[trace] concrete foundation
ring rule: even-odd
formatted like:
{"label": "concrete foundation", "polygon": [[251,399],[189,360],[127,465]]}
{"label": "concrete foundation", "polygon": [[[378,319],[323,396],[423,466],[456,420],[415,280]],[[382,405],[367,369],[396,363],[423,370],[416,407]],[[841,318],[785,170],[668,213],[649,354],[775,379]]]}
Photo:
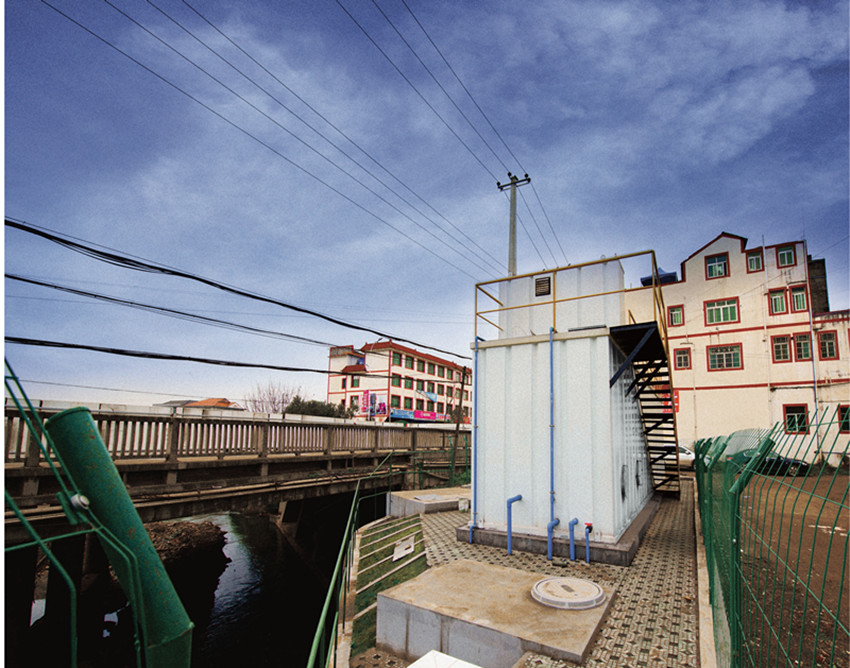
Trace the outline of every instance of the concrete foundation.
{"label": "concrete foundation", "polygon": [[[651,499],[616,543],[590,542],[590,561],[622,566],[629,566],[660,504],[660,497],[656,496]],[[512,550],[541,554],[548,554],[547,535],[528,534],[514,531],[512,535]],[[474,528],[472,543],[498,547],[507,548],[507,532],[503,530]],[[569,537],[562,534],[555,534],[553,541],[553,556],[560,558],[569,558]],[[585,543],[581,524],[576,529],[574,544],[576,559],[584,561],[585,557]],[[462,525],[455,530],[458,541],[469,542],[469,525]]]}
{"label": "concrete foundation", "polygon": [[584,660],[612,602],[614,589],[604,584],[605,602],[590,610],[560,610],[542,605],[532,598],[531,589],[541,578],[541,574],[464,560],[431,569],[414,579],[378,594],[377,647],[413,661],[434,650],[474,664],[491,668],[512,668],[527,650],[558,659],[580,662]]}
{"label": "concrete foundation", "polygon": [[451,488],[405,491],[393,492],[387,496],[387,515],[401,517],[437,512],[454,511],[468,509],[471,492],[470,487],[455,487]]}

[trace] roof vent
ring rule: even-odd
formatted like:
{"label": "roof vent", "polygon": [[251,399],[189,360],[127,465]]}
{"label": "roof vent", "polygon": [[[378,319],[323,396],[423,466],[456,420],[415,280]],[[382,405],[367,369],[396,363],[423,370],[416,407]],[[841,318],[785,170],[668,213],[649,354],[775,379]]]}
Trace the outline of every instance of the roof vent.
{"label": "roof vent", "polygon": [[540,277],[535,277],[535,297],[546,296],[551,294],[551,276],[544,276]]}

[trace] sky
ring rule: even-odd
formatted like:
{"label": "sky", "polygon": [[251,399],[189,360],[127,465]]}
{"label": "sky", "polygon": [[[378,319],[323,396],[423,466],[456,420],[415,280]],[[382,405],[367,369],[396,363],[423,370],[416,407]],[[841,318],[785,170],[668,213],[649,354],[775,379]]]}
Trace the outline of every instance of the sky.
{"label": "sky", "polygon": [[[646,1],[477,2],[456,0],[307,0],[232,2],[209,0],[121,0],[86,2],[6,2],[5,13],[5,216],[61,237],[292,304],[388,335],[471,357],[475,283],[506,276],[509,208],[508,195],[496,186],[512,173],[532,179],[518,190],[517,269],[521,273],[651,249],[668,272],[723,231],[747,238],[749,248],[804,239],[811,256],[826,259],[832,310],[848,309],[848,2]],[[179,276],[136,271],[109,264],[30,233],[5,227],[5,336],[281,366],[327,370],[328,344],[360,346],[379,337],[268,303],[252,300]],[[148,405],[173,399],[223,397],[242,403],[259,384],[276,383],[325,399],[325,375],[124,357],[91,351],[6,344],[5,356],[32,399]],[[308,343],[202,324],[7,278],[11,275],[313,340]]]}

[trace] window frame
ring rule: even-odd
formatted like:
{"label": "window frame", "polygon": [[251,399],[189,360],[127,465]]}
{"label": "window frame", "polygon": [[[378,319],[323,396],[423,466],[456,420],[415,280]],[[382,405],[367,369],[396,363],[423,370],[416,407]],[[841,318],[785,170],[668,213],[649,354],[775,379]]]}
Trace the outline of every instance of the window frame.
{"label": "window frame", "polygon": [[[809,333],[798,333],[793,336],[794,344],[794,357],[795,361],[811,361],[812,357],[812,350],[811,337]],[[808,356],[801,356],[799,353],[799,345],[798,340],[804,338],[807,340],[808,346]]]}
{"label": "window frame", "polygon": [[355,388],[359,388],[360,383],[360,379],[359,376],[352,376],[351,379],[350,388],[354,389]]}
{"label": "window frame", "polygon": [[391,398],[390,407],[400,409],[401,407],[401,399],[400,395],[396,395],[392,394],[390,398]]}
{"label": "window frame", "polygon": [[[789,297],[788,299],[790,311],[793,313],[808,312],[808,291],[805,285],[793,285],[788,288]],[[801,291],[803,296],[804,304],[802,308],[797,308],[795,302],[795,293],[800,295]]]}
{"label": "window frame", "polygon": [[[748,251],[746,255],[747,269],[747,273],[756,273],[764,271],[764,260],[763,249],[757,249],[759,250]],[[757,269],[752,269],[750,265],[750,258],[758,258],[758,262],[759,266]]]}
{"label": "window frame", "polygon": [[417,359],[416,362],[416,371],[419,372],[424,373],[425,369],[425,361],[422,359]]}
{"label": "window frame", "polygon": [[404,403],[404,409],[407,410],[412,410],[413,408],[413,401],[412,397],[404,397],[403,401]]}
{"label": "window frame", "polygon": [[[785,434],[809,434],[808,404],[783,404],[783,426]],[[804,428],[802,429],[798,426],[793,429],[789,429],[789,409],[798,409],[803,408],[802,416],[804,417]],[[801,415],[795,410],[793,415]]]}
{"label": "window frame", "polygon": [[435,367],[436,367],[435,363],[431,362],[429,362],[427,366],[427,373],[430,375],[435,375]]}
{"label": "window frame", "polygon": [[412,370],[414,369],[415,365],[415,358],[412,356],[406,355],[405,357],[404,364],[405,368]]}
{"label": "window frame", "polygon": [[[719,372],[740,370],[744,370],[743,352],[741,343],[731,343],[729,344],[722,344],[706,347],[706,361],[707,371],[712,372]],[[728,348],[732,349],[737,348],[739,366],[725,366],[712,368],[711,363],[712,351],[721,348]]]}
{"label": "window frame", "polygon": [[[734,297],[732,298],[727,298],[707,301],[703,302],[704,312],[705,327],[740,323],[741,319],[740,306],[739,297]],[[727,304],[734,301],[736,318],[733,320],[724,320],[717,322],[709,322],[709,310],[714,304],[725,303]],[[724,307],[721,307],[721,314]]]}
{"label": "window frame", "polygon": [[[818,340],[818,346],[819,360],[838,360],[840,357],[839,351],[837,330],[826,330],[817,332]],[[832,335],[833,355],[824,355],[823,350],[823,341],[824,335],[828,335]]]}
{"label": "window frame", "polygon": [[424,399],[418,398],[416,400],[416,410],[420,410],[420,411],[424,410]]}
{"label": "window frame", "polygon": [[414,385],[413,380],[415,380],[411,377],[407,377],[407,376],[403,378],[404,385],[403,383],[404,389],[413,389]]}
{"label": "window frame", "polygon": [[[786,288],[768,289],[768,299],[769,313],[771,316],[778,315],[783,315],[788,313],[788,301]],[[774,295],[781,295],[782,297],[782,310],[776,310],[774,307]]]}
{"label": "window frame", "polygon": [[[684,326],[685,322],[684,311],[684,304],[675,304],[677,305],[672,305],[667,308],[668,323],[668,327],[675,327]],[[674,313],[679,313],[682,322],[676,323],[673,322],[673,317]]]}
{"label": "window frame", "polygon": [[397,374],[392,374],[391,377],[391,386],[394,387],[401,387],[402,385],[402,379],[401,375]]}
{"label": "window frame", "polygon": [[837,411],[837,415],[839,427],[839,433],[844,434],[850,433],[850,404],[839,404]]}
{"label": "window frame", "polygon": [[[777,268],[781,269],[796,266],[797,264],[797,253],[795,244],[787,244],[776,247],[776,264]],[[790,251],[792,259],[792,261],[784,264],[780,262],[780,258],[784,251]]]}
{"label": "window frame", "polygon": [[[729,276],[729,256],[728,252],[725,252],[716,254],[705,256],[705,272],[706,280],[712,280]],[[715,275],[711,275],[711,268],[722,267],[723,269],[723,273]]]}
{"label": "window frame", "polygon": [[[781,334],[779,335],[771,336],[771,358],[773,363],[789,363],[793,361],[792,344],[792,336],[788,334]],[[785,341],[785,352],[787,357],[781,359],[777,357],[777,345],[783,338]]]}
{"label": "window frame", "polygon": [[396,351],[392,352],[392,365],[398,366],[402,366],[402,354],[399,352],[394,352]]}
{"label": "window frame", "polygon": [[[680,348],[674,349],[673,353],[674,361],[674,370],[683,370],[692,369],[691,351],[690,348],[684,347],[686,348]],[[686,364],[680,364],[679,353],[684,353],[687,357]]]}

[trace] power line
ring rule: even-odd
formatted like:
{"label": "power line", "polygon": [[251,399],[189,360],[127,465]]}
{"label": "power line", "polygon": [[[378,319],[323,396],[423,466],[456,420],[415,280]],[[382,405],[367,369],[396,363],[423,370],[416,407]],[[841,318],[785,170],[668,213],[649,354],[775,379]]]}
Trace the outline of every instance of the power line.
{"label": "power line", "polygon": [[[339,373],[330,370],[265,364],[214,359],[125,349],[34,339],[20,337],[6,336],[4,341],[11,344],[81,350],[138,358],[172,361],[183,361],[239,368],[259,368],[279,371],[315,373],[329,375]],[[377,374],[372,374],[368,376],[387,379],[390,377]]]}
{"label": "power line", "polygon": [[69,240],[44,229],[40,229],[25,223],[5,218],[5,225],[45,239],[71,250],[118,267],[149,273],[162,274],[187,279],[233,294],[310,315],[347,328],[370,333],[383,338],[392,339],[437,352],[464,359],[470,359],[469,357],[388,334],[381,331],[347,322],[340,319],[270,297],[251,292],[191,273],[140,259],[136,259],[113,252],[98,250],[91,246]]}
{"label": "power line", "polygon": [[412,237],[408,234],[341,191],[320,177],[282,153],[261,139],[211,107],[170,80],[148,67],[132,56],[45,0],[41,2],[92,36],[128,59],[192,101],[196,103],[229,125],[268,150],[320,184],[324,186],[365,213],[394,230],[427,252],[471,278],[477,280],[470,273],[459,267]]}

